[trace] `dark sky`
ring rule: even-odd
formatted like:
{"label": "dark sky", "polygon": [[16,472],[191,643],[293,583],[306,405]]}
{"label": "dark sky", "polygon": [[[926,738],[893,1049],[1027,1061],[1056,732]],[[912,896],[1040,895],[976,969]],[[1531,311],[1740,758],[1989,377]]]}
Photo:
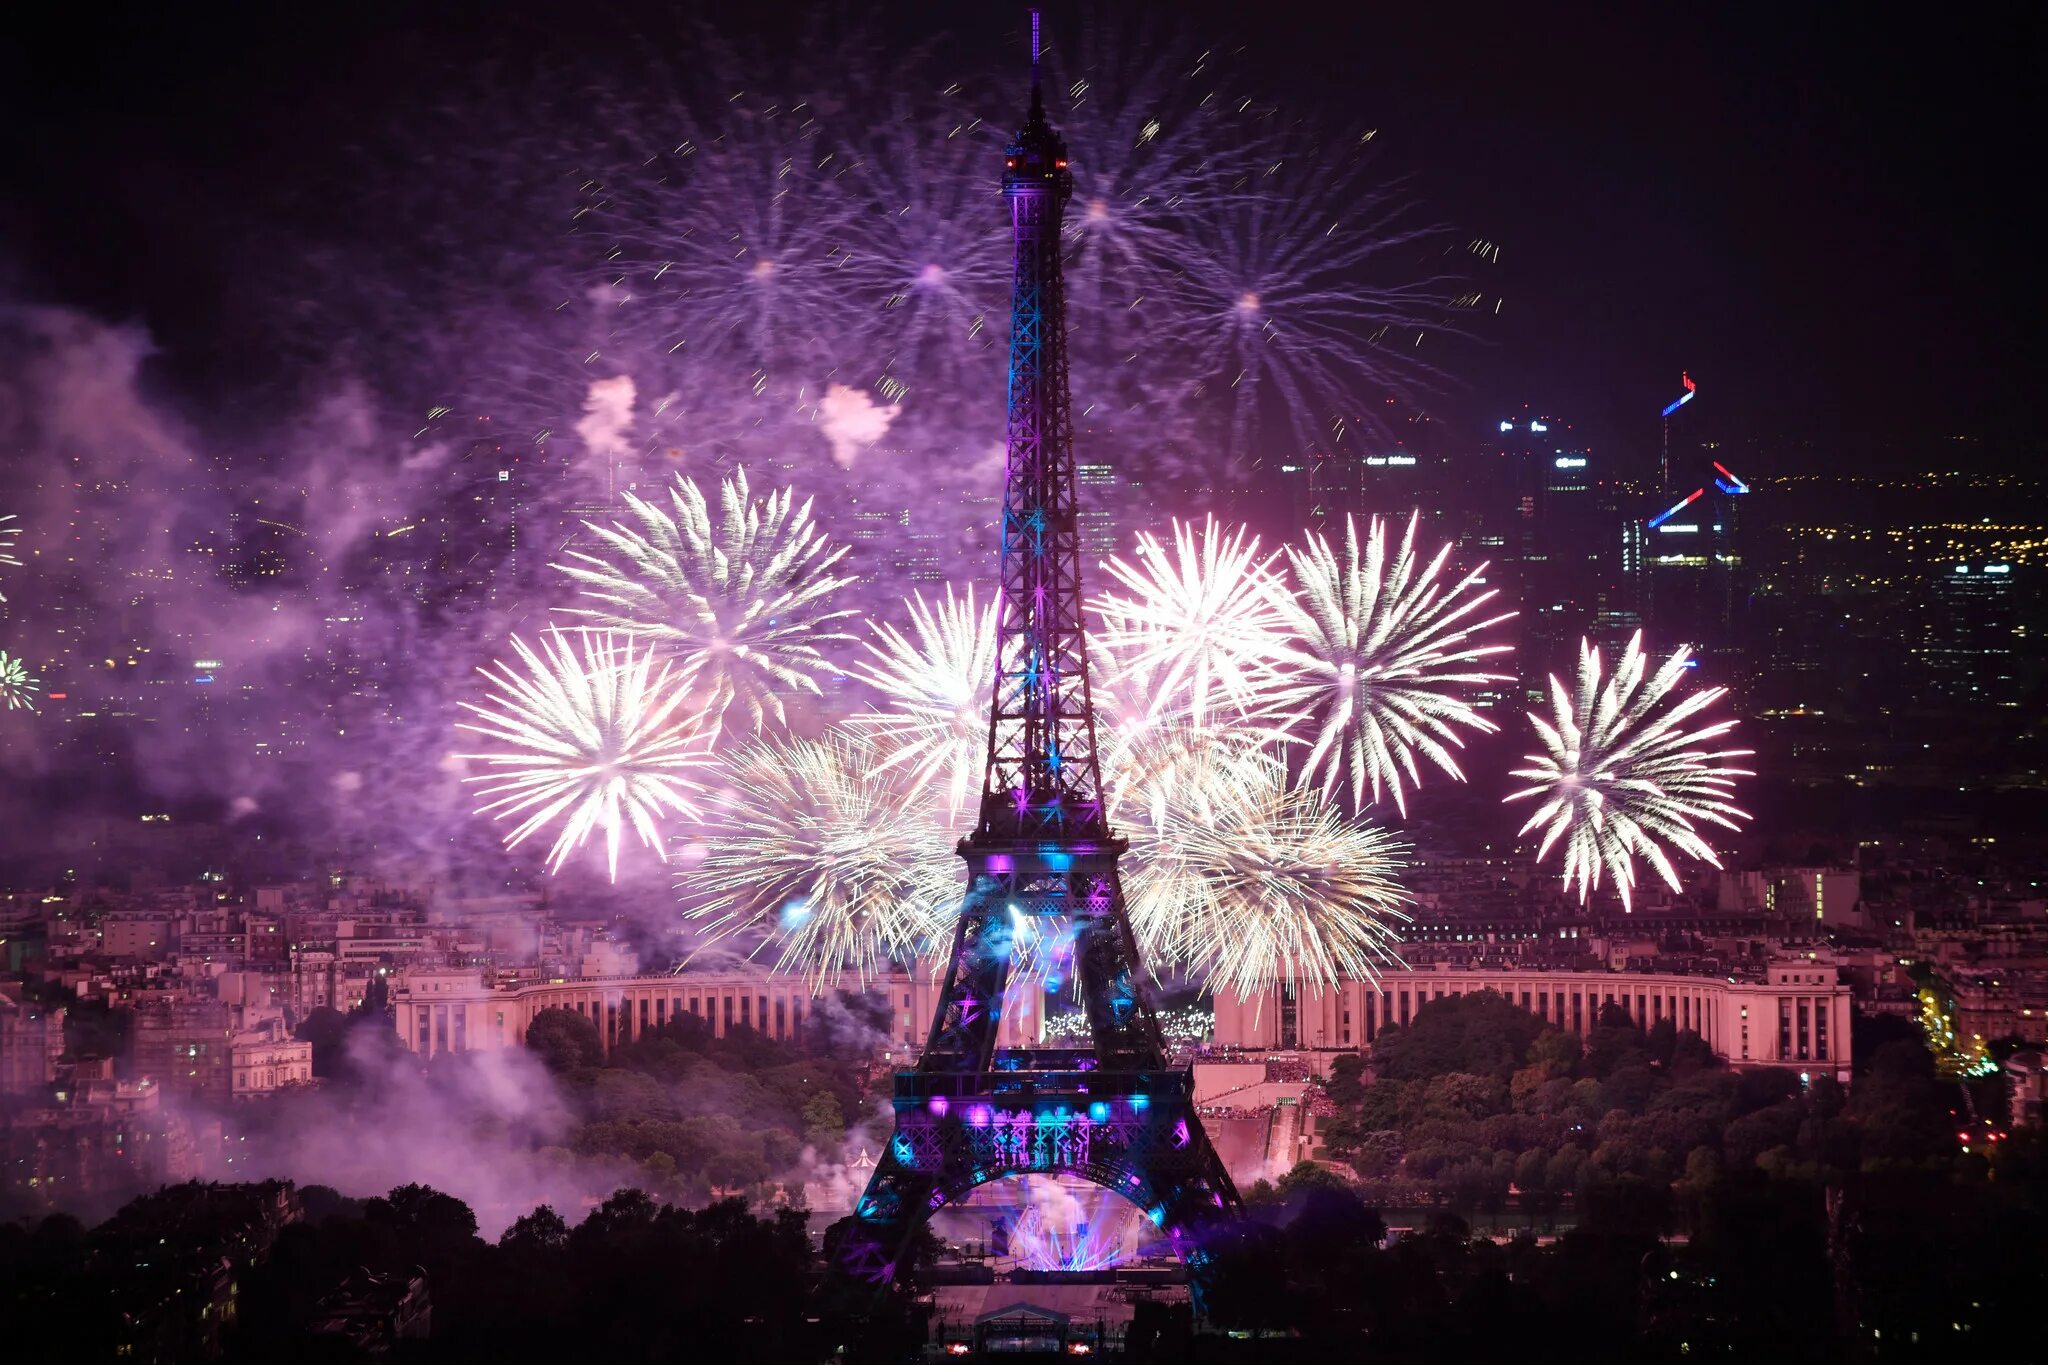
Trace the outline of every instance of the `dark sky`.
{"label": "dark sky", "polygon": [[[2039,289],[2027,271],[2035,248],[2043,20],[2037,6],[1645,6],[1565,17],[1526,4],[1294,5],[1281,0],[1250,30],[1244,5],[1159,6],[1157,23],[1246,43],[1284,99],[1334,120],[1380,127],[1389,159],[1436,214],[1501,244],[1506,311],[1462,359],[1448,414],[1473,430],[1493,411],[1527,401],[1577,419],[1598,439],[1634,452],[1654,443],[1656,411],[1689,367],[1727,438],[1755,440],[1786,467],[1922,466],[1939,436],[1971,434],[1978,463],[2027,465],[2040,362]],[[72,303],[149,325],[165,347],[167,372],[219,379],[249,366],[218,301],[237,272],[236,196],[333,172],[337,146],[441,77],[460,85],[481,54],[602,54],[624,34],[667,31],[667,19],[635,7],[501,4],[456,7],[376,4],[318,10],[78,6],[45,11],[32,44],[9,49],[0,76],[12,184],[0,220],[0,285],[16,300]],[[963,47],[1001,44],[1018,23],[1006,7],[874,4],[877,22],[898,34],[947,33]],[[754,4],[745,13],[776,18],[795,6]],[[1050,6],[1052,30],[1077,11]]]}

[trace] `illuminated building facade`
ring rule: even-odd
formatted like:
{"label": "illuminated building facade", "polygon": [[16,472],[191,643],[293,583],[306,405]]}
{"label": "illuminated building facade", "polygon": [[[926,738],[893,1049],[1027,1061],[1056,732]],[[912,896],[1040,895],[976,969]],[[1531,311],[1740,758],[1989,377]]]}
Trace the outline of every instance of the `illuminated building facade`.
{"label": "illuminated building facade", "polygon": [[1522,639],[1516,653],[1525,692],[1536,702],[1547,694],[1546,675],[1571,669],[1582,637],[1611,648],[1623,644],[1640,622],[1631,583],[1627,540],[1615,488],[1599,460],[1566,419],[1526,412],[1498,420],[1498,450],[1490,465],[1500,473],[1495,488],[1481,490],[1498,545],[1492,552],[1499,589],[1518,611]]}
{"label": "illuminated building facade", "polygon": [[[824,1006],[805,978],[749,967],[735,970],[697,971],[631,976],[587,976],[493,987],[475,970],[409,970],[398,977],[391,993],[398,1035],[406,1047],[425,1058],[445,1053],[501,1050],[521,1047],[534,1017],[545,1009],[565,1009],[589,1019],[596,1026],[603,1050],[638,1039],[686,1016],[702,1021],[718,1039],[744,1028],[778,1041],[798,1040]],[[890,1045],[910,1049],[920,1041],[936,1004],[938,985],[924,972],[889,972],[877,976],[866,992],[888,1002]],[[1009,1047],[1035,1042],[1040,1026],[1037,999],[1020,999],[1003,1020],[1002,1042]]]}
{"label": "illuminated building facade", "polygon": [[2026,637],[2018,602],[2032,588],[2025,568],[2003,560],[1975,559],[1943,565],[1932,576],[1929,609],[1923,616],[1912,650],[1928,699],[1939,702],[2012,707],[2020,705],[2022,687],[2018,656]]}
{"label": "illuminated building facade", "polygon": [[1218,995],[1213,1043],[1220,1048],[1331,1050],[1367,1049],[1386,1028],[1407,1026],[1425,1003],[1489,990],[1582,1040],[1591,1034],[1605,1005],[1616,1005],[1645,1031],[1668,1018],[1678,1029],[1698,1032],[1707,1046],[1732,1066],[1782,1068],[1849,1079],[1851,1056],[1852,990],[1832,967],[1794,959],[1770,966],[1761,981],[1665,973],[1636,973],[1441,966],[1382,972],[1377,982],[1346,981],[1329,990],[1294,997],[1279,984],[1253,996]]}

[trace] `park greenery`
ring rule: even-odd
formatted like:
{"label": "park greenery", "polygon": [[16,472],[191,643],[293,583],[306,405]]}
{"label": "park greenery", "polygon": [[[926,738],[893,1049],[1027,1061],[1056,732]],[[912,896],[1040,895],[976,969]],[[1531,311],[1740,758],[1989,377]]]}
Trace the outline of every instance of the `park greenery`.
{"label": "park greenery", "polygon": [[1696,1033],[1662,1021],[1645,1031],[1610,1004],[1583,1043],[1489,991],[1427,1003],[1407,1028],[1390,1029],[1376,1040],[1370,1057],[1340,1057],[1326,1086],[1335,1114],[1321,1121],[1326,1154],[1354,1174],[1360,1195],[1383,1209],[1441,1205],[1462,1216],[1516,1213],[1533,1226],[1547,1226],[1595,1190],[1635,1189],[1660,1209],[1662,1222],[1683,1219],[1689,1198],[1728,1170],[1827,1181],[1888,1167],[1947,1171],[1971,1165],[1957,1138],[1958,1122],[1973,1123],[1961,1090],[1940,1080],[1922,1043],[1908,1037],[1880,1044],[1854,1086],[1844,1088],[1830,1073],[1726,1068]]}

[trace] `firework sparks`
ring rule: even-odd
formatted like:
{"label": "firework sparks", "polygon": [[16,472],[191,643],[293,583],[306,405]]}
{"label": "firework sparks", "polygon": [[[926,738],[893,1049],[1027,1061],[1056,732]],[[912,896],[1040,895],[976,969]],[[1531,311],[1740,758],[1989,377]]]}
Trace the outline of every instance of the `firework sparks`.
{"label": "firework sparks", "polygon": [[1201,819],[1241,783],[1265,756],[1265,732],[1248,727],[1217,724],[1198,726],[1181,720],[1113,730],[1103,757],[1104,780],[1111,816],[1127,807],[1142,815],[1155,830],[1166,826],[1175,811]]}
{"label": "firework sparks", "polygon": [[[15,554],[15,544],[23,529],[17,522],[15,515],[0,515],[0,566],[20,567],[22,562]],[[0,603],[7,601],[4,592],[0,592]]]}
{"label": "firework sparks", "polygon": [[1170,820],[1136,878],[1131,907],[1133,927],[1150,957],[1184,964],[1212,988],[1250,996],[1280,983],[1317,990],[1343,979],[1376,980],[1380,964],[1397,965],[1398,924],[1407,918],[1400,908],[1409,898],[1397,879],[1406,847],[1383,829],[1347,820],[1314,789],[1289,788],[1281,764],[1268,760],[1260,775],[1201,817]]}
{"label": "firework sparks", "polygon": [[1552,718],[1529,714],[1545,752],[1526,756],[1527,766],[1513,772],[1535,784],[1506,798],[1509,802],[1535,797],[1542,803],[1520,831],[1543,830],[1539,861],[1562,839],[1565,847],[1564,883],[1585,901],[1604,876],[1611,877],[1625,907],[1630,907],[1637,855],[1649,863],[1674,892],[1682,888],[1666,846],[1719,867],[1718,858],[1695,826],[1700,821],[1734,830],[1749,816],[1730,802],[1736,778],[1753,774],[1727,763],[1752,751],[1707,747],[1736,726],[1731,718],[1688,731],[1684,726],[1726,694],[1724,688],[1705,689],[1665,707],[1690,667],[1689,651],[1681,647],[1651,676],[1638,632],[1610,676],[1604,675],[1600,651],[1583,640],[1575,691],[1551,676]]}
{"label": "firework sparks", "polygon": [[820,113],[803,99],[785,99],[730,85],[721,92],[702,87],[687,107],[667,107],[661,116],[684,124],[682,135],[639,157],[635,173],[597,188],[583,215],[589,228],[609,237],[600,290],[616,307],[616,328],[653,353],[733,363],[755,371],[757,392],[782,372],[821,373],[842,358],[834,346],[856,332],[863,318],[850,235],[859,227],[864,200],[846,184],[855,163],[830,145]]}
{"label": "firework sparks", "polygon": [[40,687],[40,680],[30,673],[24,660],[0,648],[0,700],[4,700],[6,709],[36,711],[35,699]]}
{"label": "firework sparks", "polygon": [[462,756],[487,765],[491,771],[466,780],[480,784],[480,814],[519,821],[504,840],[509,849],[560,819],[548,866],[555,872],[597,830],[604,834],[609,872],[615,881],[622,834],[629,828],[661,856],[663,815],[697,816],[698,770],[709,763],[708,733],[677,714],[687,694],[666,665],[657,666],[655,652],[604,632],[551,630],[538,652],[513,636],[519,667],[501,661],[479,671],[492,687],[483,704],[461,703],[479,719],[459,726],[506,746],[496,751]]}
{"label": "firework sparks", "polygon": [[776,970],[799,971],[817,988],[851,975],[864,984],[889,962],[915,957],[960,899],[959,873],[927,806],[907,794],[898,774],[883,771],[878,754],[856,738],[834,733],[821,740],[756,741],[727,760],[733,792],[700,867],[678,878],[679,893],[704,899],[686,910],[687,917],[704,922],[710,941],[760,934],[760,949],[777,948]]}
{"label": "firework sparks", "polygon": [[[1330,449],[1373,408],[1366,397],[1388,392],[1403,395],[1438,378],[1420,347],[1429,333],[1452,331],[1455,313],[1477,307],[1480,300],[1456,272],[1440,264],[1457,256],[1441,227],[1414,221],[1399,187],[1373,182],[1369,167],[1370,133],[1327,151],[1275,152],[1248,192],[1232,198],[1222,219],[1194,223],[1185,284],[1207,341],[1200,353],[1214,364],[1206,378],[1228,408],[1226,453],[1239,458],[1256,451],[1261,433],[1285,426],[1295,453]],[[1316,134],[1296,128],[1287,135],[1314,141]]]}
{"label": "firework sparks", "polygon": [[1348,516],[1341,557],[1320,534],[1309,533],[1306,551],[1288,550],[1300,594],[1283,601],[1293,640],[1287,656],[1295,672],[1284,699],[1301,707],[1294,719],[1317,732],[1301,777],[1333,794],[1348,770],[1353,808],[1362,808],[1368,783],[1375,804],[1386,790],[1405,816],[1405,788],[1421,783],[1418,755],[1458,781],[1464,778],[1451,750],[1462,745],[1458,730],[1496,731],[1460,690],[1509,679],[1484,669],[1481,661],[1510,652],[1511,645],[1484,642],[1483,633],[1514,614],[1479,615],[1495,593],[1472,591],[1483,579],[1485,564],[1449,585],[1442,572],[1451,548],[1447,543],[1426,563],[1415,552],[1419,515],[1411,516],[1398,548],[1389,556],[1385,522],[1372,517],[1362,556],[1355,522]]}
{"label": "firework sparks", "polygon": [[1279,552],[1260,556],[1258,539],[1241,526],[1225,533],[1212,516],[1199,528],[1174,520],[1172,553],[1149,533],[1140,533],[1134,564],[1114,557],[1104,566],[1124,591],[1099,597],[1090,605],[1102,620],[1099,642],[1120,665],[1114,683],[1142,675],[1149,681],[1153,699],[1146,720],[1183,716],[1198,727],[1229,709],[1247,717],[1269,714],[1284,678],[1273,663],[1282,653],[1283,614],[1272,566]]}
{"label": "firework sparks", "polygon": [[997,605],[977,608],[972,589],[958,599],[949,587],[943,601],[929,606],[919,594],[906,602],[913,626],[910,636],[890,624],[872,624],[876,641],[863,642],[874,662],[851,665],[848,673],[878,690],[886,698],[889,710],[856,714],[848,723],[872,742],[881,756],[881,770],[904,769],[913,793],[937,783],[948,815],[956,817],[978,791],[986,759],[990,694],[995,674],[997,643]]}
{"label": "firework sparks", "polygon": [[715,521],[698,484],[680,475],[669,491],[673,512],[629,493],[624,496],[638,527],[585,525],[611,549],[612,558],[576,551],[555,567],[577,581],[601,607],[569,610],[603,628],[627,631],[655,642],[662,652],[679,660],[683,679],[705,692],[707,713],[719,717],[734,702],[743,705],[756,732],[767,717],[786,720],[782,691],[821,695],[818,679],[828,670],[817,643],[850,638],[827,629],[854,612],[829,609],[835,594],[856,580],[830,572],[847,551],[833,546],[811,520],[811,501],[798,505],[787,487],[754,500],[743,469],[722,482]]}

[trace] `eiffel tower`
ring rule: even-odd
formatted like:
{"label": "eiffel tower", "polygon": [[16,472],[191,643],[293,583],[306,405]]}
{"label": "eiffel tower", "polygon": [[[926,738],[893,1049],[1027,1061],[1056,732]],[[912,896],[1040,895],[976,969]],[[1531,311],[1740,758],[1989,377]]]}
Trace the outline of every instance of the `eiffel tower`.
{"label": "eiffel tower", "polygon": [[[1198,1301],[1204,1287],[1204,1229],[1238,1215],[1241,1201],[1194,1111],[1191,1070],[1170,1068],[1157,1019],[1145,997],[1116,865],[1128,844],[1111,829],[1104,811],[1086,652],[1065,335],[1061,219],[1072,185],[1065,144],[1046,121],[1038,77],[1038,18],[1033,11],[1033,92],[1028,120],[1007,149],[1002,183],[1013,224],[1014,272],[1000,578],[1001,613],[984,786],[976,828],[957,848],[969,870],[949,967],[927,1044],[915,1068],[896,1074],[895,1129],[840,1244],[839,1269],[881,1290],[893,1281],[909,1242],[933,1212],[988,1182],[1026,1174],[1073,1174],[1114,1192],[1141,1208],[1183,1257]],[[998,1033],[1014,961],[1060,918],[1071,928],[1074,971],[1093,1045],[1053,1050],[997,1048]]]}

